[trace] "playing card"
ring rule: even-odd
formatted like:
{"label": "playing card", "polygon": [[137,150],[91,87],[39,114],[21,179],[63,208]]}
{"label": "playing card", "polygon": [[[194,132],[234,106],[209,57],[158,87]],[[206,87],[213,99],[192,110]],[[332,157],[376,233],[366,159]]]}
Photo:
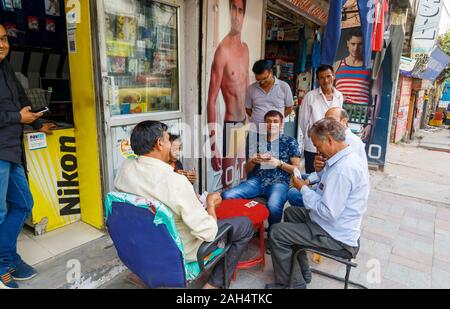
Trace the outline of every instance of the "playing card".
{"label": "playing card", "polygon": [[250,208],[254,207],[259,203],[255,201],[252,201],[244,205],[247,207]]}
{"label": "playing card", "polygon": [[302,179],[302,177],[301,173],[298,168],[295,168],[294,171],[294,176],[299,179]]}

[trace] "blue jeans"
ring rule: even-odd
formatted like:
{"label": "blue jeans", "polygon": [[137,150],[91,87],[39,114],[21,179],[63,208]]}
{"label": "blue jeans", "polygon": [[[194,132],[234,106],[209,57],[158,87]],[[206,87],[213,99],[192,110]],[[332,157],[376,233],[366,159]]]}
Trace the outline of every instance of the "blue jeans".
{"label": "blue jeans", "polygon": [[269,225],[280,223],[282,218],[284,206],[287,200],[287,195],[289,188],[288,184],[277,183],[263,189],[260,180],[257,178],[252,178],[222,193],[222,199],[226,200],[233,199],[250,199],[262,196],[267,199],[267,206],[270,213],[269,220]]}
{"label": "blue jeans", "polygon": [[33,204],[33,200],[25,174],[25,171],[22,165],[0,160],[0,274],[5,273],[8,269],[21,262],[21,258],[17,253],[17,240],[26,220],[30,215]]}
{"label": "blue jeans", "polygon": [[293,188],[289,190],[288,195],[288,201],[291,206],[294,206],[305,207],[303,201],[303,199],[301,193],[298,189],[294,188]]}

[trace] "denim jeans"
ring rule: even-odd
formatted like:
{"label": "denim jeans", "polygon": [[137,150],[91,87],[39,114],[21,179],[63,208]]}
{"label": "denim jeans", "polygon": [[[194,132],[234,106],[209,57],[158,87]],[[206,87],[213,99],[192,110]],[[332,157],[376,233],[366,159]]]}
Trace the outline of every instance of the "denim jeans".
{"label": "denim jeans", "polygon": [[223,192],[222,195],[222,199],[226,200],[233,199],[250,199],[262,196],[267,199],[267,206],[270,213],[269,220],[269,225],[280,223],[282,218],[284,206],[287,200],[287,196],[289,188],[288,184],[277,183],[263,189],[260,180],[256,177],[248,180],[235,187]]}
{"label": "denim jeans", "polygon": [[33,200],[25,174],[25,171],[22,165],[0,160],[0,274],[4,273],[10,268],[19,263],[21,259],[17,252],[17,240],[20,233],[26,220],[30,215],[33,204]]}
{"label": "denim jeans", "polygon": [[305,207],[303,201],[303,199],[301,193],[298,189],[294,188],[293,188],[289,190],[288,195],[288,201],[291,206]]}

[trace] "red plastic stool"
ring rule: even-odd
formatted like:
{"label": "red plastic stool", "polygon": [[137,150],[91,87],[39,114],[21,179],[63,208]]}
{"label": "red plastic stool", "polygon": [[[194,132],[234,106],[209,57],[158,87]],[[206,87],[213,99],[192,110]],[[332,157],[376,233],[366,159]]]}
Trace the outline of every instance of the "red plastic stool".
{"label": "red plastic stool", "polygon": [[241,199],[235,199],[233,200],[224,200],[221,205],[221,206],[216,209],[216,214],[219,219],[226,219],[236,217],[244,216],[250,219],[255,229],[259,230],[260,246],[260,255],[253,259],[245,261],[239,262],[233,275],[233,280],[235,282],[237,270],[250,268],[261,264],[261,271],[264,271],[265,261],[264,229],[264,222],[269,218],[269,212],[265,205],[259,203],[255,206],[251,208],[244,206],[252,201],[251,200]]}

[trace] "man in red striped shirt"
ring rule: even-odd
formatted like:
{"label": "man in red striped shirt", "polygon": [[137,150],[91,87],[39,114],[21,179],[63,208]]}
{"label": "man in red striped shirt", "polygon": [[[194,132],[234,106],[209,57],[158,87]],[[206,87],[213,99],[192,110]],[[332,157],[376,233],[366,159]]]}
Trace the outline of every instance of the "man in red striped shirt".
{"label": "man in red striped shirt", "polygon": [[364,141],[369,137],[370,131],[369,118],[371,113],[369,110],[371,83],[371,70],[364,67],[363,46],[363,37],[360,29],[351,31],[347,44],[349,55],[345,58],[335,63],[334,67],[336,72],[336,89],[344,95],[344,105],[355,104],[366,106],[368,110],[368,118],[365,124],[360,124],[359,130],[363,130],[363,125],[365,128],[362,137]]}

